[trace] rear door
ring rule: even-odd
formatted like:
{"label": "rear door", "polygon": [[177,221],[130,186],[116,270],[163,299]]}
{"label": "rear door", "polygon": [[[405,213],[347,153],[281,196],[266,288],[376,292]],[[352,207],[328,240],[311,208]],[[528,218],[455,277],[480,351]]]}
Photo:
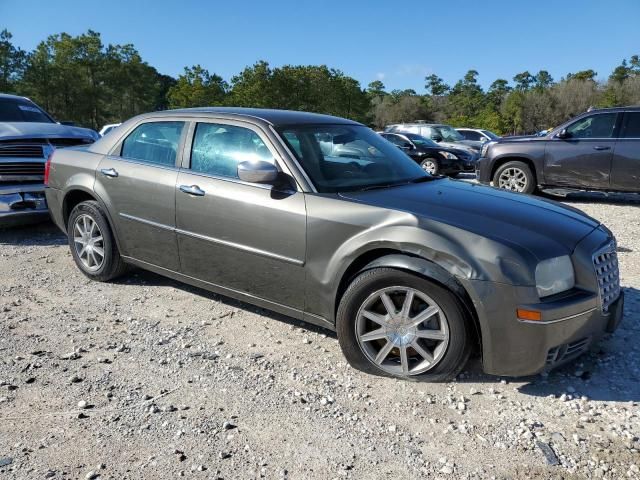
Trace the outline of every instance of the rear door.
{"label": "rear door", "polygon": [[569,137],[562,139],[555,137],[548,141],[545,154],[544,183],[548,185],[581,188],[608,189],[610,185],[610,178],[613,154],[619,125],[617,112],[600,112],[580,118],[566,128]]}
{"label": "rear door", "polygon": [[198,122],[186,150],[190,152],[178,177],[176,195],[176,217],[179,248],[183,273],[207,282],[300,310],[304,309],[304,298],[306,239],[306,211],[304,194],[297,190],[293,181],[279,186],[243,182],[237,176],[237,166],[239,162],[257,159],[275,162],[282,171],[283,165],[277,159],[277,154],[266,135],[257,127],[249,123],[223,120]]}
{"label": "rear door", "polygon": [[114,150],[112,154],[103,158],[96,173],[95,191],[104,200],[116,229],[123,255],[145,262],[175,271],[179,270],[179,263],[175,225],[175,189],[182,146],[185,136],[185,121],[163,120],[154,120],[142,123],[135,127]]}
{"label": "rear door", "polygon": [[624,112],[620,134],[614,151],[611,175],[611,188],[616,190],[633,191],[640,192],[640,111]]}

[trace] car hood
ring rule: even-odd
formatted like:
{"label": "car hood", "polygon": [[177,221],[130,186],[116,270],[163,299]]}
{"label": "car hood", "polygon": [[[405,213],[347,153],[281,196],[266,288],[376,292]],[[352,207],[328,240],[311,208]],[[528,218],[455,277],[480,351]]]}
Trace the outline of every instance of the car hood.
{"label": "car hood", "polygon": [[470,154],[474,154],[477,153],[477,149],[475,149],[467,143],[457,142],[445,142],[443,141],[438,143],[438,147],[439,146],[449,149],[455,149],[462,150]]}
{"label": "car hood", "polygon": [[7,140],[12,140],[24,138],[71,138],[84,139],[93,141],[97,139],[97,134],[92,130],[84,128],[53,123],[23,122],[0,122],[0,141]]}
{"label": "car hood", "polygon": [[430,221],[441,222],[505,244],[527,249],[539,260],[572,253],[578,242],[599,226],[599,222],[574,208],[565,206],[556,202],[474,184],[446,179],[439,179],[429,182],[376,190],[342,193],[341,197],[380,207],[412,213],[426,222],[421,222],[427,229]]}

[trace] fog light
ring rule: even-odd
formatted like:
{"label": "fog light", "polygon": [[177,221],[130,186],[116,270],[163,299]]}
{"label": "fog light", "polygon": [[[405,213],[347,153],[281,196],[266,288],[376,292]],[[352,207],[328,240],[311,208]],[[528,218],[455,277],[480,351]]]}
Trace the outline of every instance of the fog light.
{"label": "fog light", "polygon": [[540,311],[536,311],[523,309],[517,309],[517,318],[521,320],[536,321],[540,321],[542,320]]}

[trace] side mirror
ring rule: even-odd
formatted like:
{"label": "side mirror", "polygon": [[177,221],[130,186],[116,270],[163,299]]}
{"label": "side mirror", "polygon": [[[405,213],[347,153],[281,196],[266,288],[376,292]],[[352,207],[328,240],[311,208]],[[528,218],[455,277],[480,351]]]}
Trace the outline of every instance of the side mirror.
{"label": "side mirror", "polygon": [[432,140],[437,143],[441,142],[443,139],[444,138],[440,135],[436,134],[432,136]]}
{"label": "side mirror", "polygon": [[279,172],[275,165],[266,161],[258,160],[260,161],[246,161],[238,164],[237,169],[238,176],[240,180],[252,183],[258,183],[269,184],[276,181]]}
{"label": "side mirror", "polygon": [[571,135],[566,129],[562,129],[561,131],[556,134],[556,137],[560,139],[566,139],[570,137]]}
{"label": "side mirror", "polygon": [[481,143],[483,144],[489,141],[488,138],[484,137],[481,137],[480,140]]}
{"label": "side mirror", "polygon": [[71,121],[63,121],[59,122],[59,124],[67,126],[75,126],[76,124],[75,122]]}

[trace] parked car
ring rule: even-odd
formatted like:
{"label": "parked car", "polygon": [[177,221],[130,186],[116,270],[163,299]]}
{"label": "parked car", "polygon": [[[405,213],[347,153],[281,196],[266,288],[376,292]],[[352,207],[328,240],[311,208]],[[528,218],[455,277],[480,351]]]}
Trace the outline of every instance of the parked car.
{"label": "parked car", "polygon": [[469,149],[474,151],[479,152],[482,146],[482,142],[478,141],[467,140],[451,126],[442,124],[431,124],[420,122],[408,123],[389,125],[383,131],[391,133],[413,133],[429,139],[445,147]]}
{"label": "parked car", "polygon": [[488,184],[492,182],[497,187],[523,193],[532,193],[538,188],[552,188],[630,192],[640,192],[640,107],[617,108],[594,110],[585,113],[556,128],[546,135],[541,137],[502,138],[499,142],[486,144],[482,152],[482,158],[478,161],[477,178],[481,183]]}
{"label": "parked car", "polygon": [[[615,329],[622,316],[624,298],[619,286],[615,239],[609,230],[582,212],[557,203],[428,174],[400,150],[363,125],[344,119],[310,113],[221,107],[167,111],[138,116],[87,148],[57,150],[49,160],[47,198],[54,222],[67,234],[73,259],[82,273],[92,280],[107,281],[125,273],[128,264],[336,330],[342,351],[353,367],[376,374],[433,381],[454,378],[476,346],[480,351],[485,372],[502,375],[530,375],[576,357],[603,333]],[[324,153],[321,142],[362,154],[346,158]]]}
{"label": "parked car", "polygon": [[380,135],[401,149],[410,157],[420,165],[424,170],[433,175],[442,174],[454,177],[464,171],[475,172],[475,163],[480,155],[466,150],[443,147],[428,139],[416,134],[406,133],[402,134],[398,133],[388,133],[382,132]]}
{"label": "parked car", "polygon": [[43,184],[45,161],[50,152],[55,148],[92,143],[98,136],[92,130],[59,124],[48,114],[27,98],[12,95],[0,94],[0,227],[39,221],[48,217]]}
{"label": "parked car", "polygon": [[99,134],[101,137],[106,135],[108,133],[116,128],[122,124],[120,123],[116,123],[112,124],[108,124],[104,126],[103,127],[99,132]]}
{"label": "parked car", "polygon": [[493,132],[489,130],[484,129],[462,128],[457,128],[456,131],[462,135],[466,140],[470,140],[475,142],[479,142],[483,144],[487,142],[499,140],[501,137]]}

